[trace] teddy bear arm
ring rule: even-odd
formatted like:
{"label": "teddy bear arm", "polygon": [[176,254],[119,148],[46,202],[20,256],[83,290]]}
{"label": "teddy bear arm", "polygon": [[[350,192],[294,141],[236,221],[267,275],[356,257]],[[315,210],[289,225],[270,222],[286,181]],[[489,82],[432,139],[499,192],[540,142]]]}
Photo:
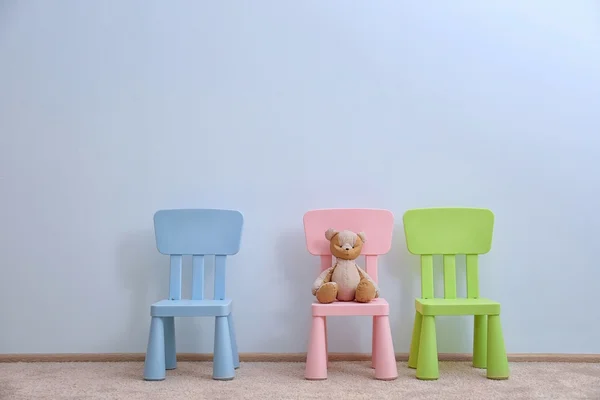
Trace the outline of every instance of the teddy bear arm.
{"label": "teddy bear arm", "polygon": [[376,293],[376,297],[380,296],[379,295],[379,288],[375,281],[368,275],[369,274],[357,265],[356,266],[356,267],[358,270],[361,277],[361,279],[365,279],[372,283],[375,288]]}
{"label": "teddy bear arm", "polygon": [[330,281],[333,271],[334,267],[333,266],[323,271],[314,282],[312,288],[312,294],[315,295],[319,288],[324,284]]}

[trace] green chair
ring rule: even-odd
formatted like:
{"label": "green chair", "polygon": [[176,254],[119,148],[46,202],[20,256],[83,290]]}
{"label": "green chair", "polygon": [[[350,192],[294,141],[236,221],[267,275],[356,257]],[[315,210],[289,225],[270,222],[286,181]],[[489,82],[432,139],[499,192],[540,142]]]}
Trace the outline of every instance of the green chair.
{"label": "green chair", "polygon": [[[424,208],[408,210],[403,217],[407,247],[410,253],[421,256],[421,298],[417,298],[415,302],[416,311],[412,335],[408,366],[416,369],[416,378],[426,380],[434,380],[439,378],[438,358],[435,320],[435,316],[449,316],[474,315],[473,366],[477,368],[487,368],[487,377],[491,379],[508,379],[509,371],[500,319],[500,303],[479,296],[478,269],[478,255],[488,253],[491,248],[494,220],[494,215],[490,210],[477,208]],[[467,298],[457,298],[456,281],[456,258],[458,254],[466,256]],[[444,298],[434,298],[433,255],[443,255],[444,285]]]}

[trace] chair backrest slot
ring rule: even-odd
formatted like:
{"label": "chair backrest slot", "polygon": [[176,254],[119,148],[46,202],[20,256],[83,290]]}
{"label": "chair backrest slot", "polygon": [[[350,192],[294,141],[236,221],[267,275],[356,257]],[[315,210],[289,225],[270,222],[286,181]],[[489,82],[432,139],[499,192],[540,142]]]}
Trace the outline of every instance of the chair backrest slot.
{"label": "chair backrest slot", "polygon": [[204,255],[194,255],[192,259],[192,300],[200,300],[204,299]]}
{"label": "chair backrest slot", "polygon": [[182,295],[182,255],[170,255],[170,282],[169,299],[174,300],[180,300]]}
{"label": "chair backrest slot", "polygon": [[457,295],[456,274],[456,255],[443,255],[444,281],[444,298],[449,299],[456,299]]}
{"label": "chair backrest slot", "polygon": [[466,254],[466,265],[467,287],[467,298],[479,298],[478,258],[478,254]]}
{"label": "chair backrest slot", "polygon": [[370,277],[372,278],[375,283],[378,283],[378,272],[377,265],[378,257],[374,255],[368,255],[366,256],[365,257],[365,270]]}
{"label": "chair backrest slot", "polygon": [[214,300],[223,300],[225,297],[226,270],[226,256],[222,255],[216,255],[215,258],[214,284]]}
{"label": "chair backrest slot", "polygon": [[331,267],[332,267],[333,259],[334,258],[330,255],[322,255],[320,256],[321,260],[321,272]]}
{"label": "chair backrest slot", "polygon": [[425,299],[430,299],[434,297],[434,285],[433,262],[433,255],[421,255],[421,297]]}

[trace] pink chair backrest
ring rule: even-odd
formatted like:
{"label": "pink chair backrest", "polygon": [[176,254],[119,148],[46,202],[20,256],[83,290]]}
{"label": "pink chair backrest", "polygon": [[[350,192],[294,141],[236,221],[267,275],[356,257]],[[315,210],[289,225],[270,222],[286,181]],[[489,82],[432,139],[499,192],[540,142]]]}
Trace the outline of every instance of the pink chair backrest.
{"label": "pink chair backrest", "polygon": [[377,257],[390,251],[391,247],[394,224],[394,218],[392,212],[384,209],[320,209],[308,211],[304,216],[304,228],[307,248],[310,254],[321,256],[321,271],[332,266],[332,256],[330,250],[330,244],[325,237],[326,230],[332,228],[339,231],[344,230],[350,230],[357,233],[363,231],[367,237],[361,254],[365,256],[365,268],[368,274],[377,282]]}

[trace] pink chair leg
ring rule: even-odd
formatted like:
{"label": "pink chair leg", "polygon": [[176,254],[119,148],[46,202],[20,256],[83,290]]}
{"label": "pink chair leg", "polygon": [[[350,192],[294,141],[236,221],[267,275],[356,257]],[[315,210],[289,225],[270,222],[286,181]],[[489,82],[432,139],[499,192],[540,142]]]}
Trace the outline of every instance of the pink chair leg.
{"label": "pink chair leg", "polygon": [[327,364],[328,366],[328,360],[329,362],[328,355],[328,339],[327,322],[327,318],[325,317],[323,317],[324,321],[325,339],[326,358]]}
{"label": "pink chair leg", "polygon": [[314,316],[312,319],[312,324],[306,363],[305,378],[311,380],[318,380],[327,379],[327,350],[325,330],[325,317]]}
{"label": "pink chair leg", "polygon": [[376,355],[377,345],[376,347],[377,339],[377,326],[376,322],[375,317],[373,317],[372,336],[372,357],[371,368],[376,368],[376,361],[377,353]]}
{"label": "pink chair leg", "polygon": [[376,379],[385,380],[395,380],[398,376],[397,366],[396,362],[390,325],[388,316],[375,316],[374,320],[376,336],[375,351],[376,356],[375,377]]}

